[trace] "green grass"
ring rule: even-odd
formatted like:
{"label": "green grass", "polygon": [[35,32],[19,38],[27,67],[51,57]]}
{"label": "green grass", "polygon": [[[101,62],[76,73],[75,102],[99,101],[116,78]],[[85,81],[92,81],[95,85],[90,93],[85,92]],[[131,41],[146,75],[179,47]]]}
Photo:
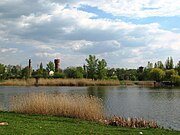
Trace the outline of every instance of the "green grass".
{"label": "green grass", "polygon": [[35,115],[21,114],[2,112],[0,112],[0,122],[7,122],[10,124],[7,126],[0,126],[0,134],[3,135],[55,135],[69,135],[84,134],[86,135],[90,134],[90,135],[94,134],[99,135],[111,135],[109,134],[116,135],[139,135],[139,132],[143,132],[143,135],[176,135],[180,134],[180,132],[176,131],[172,131],[161,129],[133,129],[117,127],[109,126],[98,124],[94,122],[83,121],[78,119],[66,118],[62,117],[50,116]]}

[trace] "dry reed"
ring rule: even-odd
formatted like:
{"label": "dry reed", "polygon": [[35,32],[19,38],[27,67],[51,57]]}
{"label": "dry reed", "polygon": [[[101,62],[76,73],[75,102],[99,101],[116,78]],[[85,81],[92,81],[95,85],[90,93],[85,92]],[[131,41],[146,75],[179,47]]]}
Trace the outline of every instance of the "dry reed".
{"label": "dry reed", "polygon": [[7,80],[1,83],[0,85],[13,86],[32,86],[36,85],[41,86],[107,86],[118,85],[120,84],[118,80],[99,80],[83,79],[44,79],[42,78],[38,80],[38,84],[36,81],[36,79],[32,78],[30,79],[15,79]]}
{"label": "dry reed", "polygon": [[11,86],[31,86],[35,85],[36,81],[35,79],[10,79],[5,81],[1,83],[0,84],[0,85]]}
{"label": "dry reed", "polygon": [[21,113],[36,114],[50,115],[61,116],[76,118],[78,118],[86,120],[98,121],[103,118],[103,108],[101,100],[97,98],[92,96],[72,95],[58,94],[38,93],[31,93],[27,94],[22,94],[15,96],[12,97],[11,107],[10,111]]}
{"label": "dry reed", "polygon": [[114,117],[111,118],[111,119],[104,121],[107,123],[105,124],[116,126],[126,127],[133,128],[159,128],[158,124],[154,121],[149,121],[145,120],[142,118],[128,118],[128,119],[121,117],[114,116]]}

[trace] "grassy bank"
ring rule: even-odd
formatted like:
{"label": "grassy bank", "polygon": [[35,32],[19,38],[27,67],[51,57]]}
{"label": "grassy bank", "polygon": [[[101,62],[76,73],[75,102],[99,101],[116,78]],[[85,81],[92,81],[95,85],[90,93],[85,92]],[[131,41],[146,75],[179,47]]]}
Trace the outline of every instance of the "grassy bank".
{"label": "grassy bank", "polygon": [[0,82],[0,85],[11,86],[37,86],[35,85],[42,86],[109,86],[118,85],[120,84],[118,80],[99,80],[83,79],[44,79],[42,78],[37,80],[33,78],[29,79],[14,79],[6,80],[2,82]]}
{"label": "grassy bank", "polygon": [[180,133],[180,132],[176,131],[172,131],[160,129],[134,129],[109,126],[98,124],[94,122],[83,121],[83,120],[69,118],[52,116],[34,115],[20,114],[14,113],[0,112],[0,122],[6,122],[9,124],[6,126],[0,126],[0,134],[3,135],[18,135],[23,134],[30,135],[34,134],[39,135],[46,135],[44,134],[57,135],[59,134],[64,135],[71,135],[71,134],[75,135],[79,134],[90,135],[94,134],[103,135],[139,135],[141,131],[144,135],[179,135]]}

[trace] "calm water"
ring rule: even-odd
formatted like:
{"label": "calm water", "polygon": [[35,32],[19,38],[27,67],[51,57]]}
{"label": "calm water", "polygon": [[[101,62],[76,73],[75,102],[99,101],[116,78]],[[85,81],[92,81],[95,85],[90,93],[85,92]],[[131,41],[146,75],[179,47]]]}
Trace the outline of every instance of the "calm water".
{"label": "calm water", "polygon": [[166,89],[153,89],[149,88],[129,87],[92,87],[8,87],[0,86],[0,101],[7,110],[9,105],[9,97],[18,93],[38,92],[42,91],[49,92],[58,92],[65,93],[74,94],[93,95],[103,99],[103,102],[105,107],[105,111],[106,115],[110,116],[114,115],[118,115],[126,117],[142,117],[148,120],[154,120],[158,122],[158,124],[167,128],[172,128],[176,130],[180,130],[180,88]]}

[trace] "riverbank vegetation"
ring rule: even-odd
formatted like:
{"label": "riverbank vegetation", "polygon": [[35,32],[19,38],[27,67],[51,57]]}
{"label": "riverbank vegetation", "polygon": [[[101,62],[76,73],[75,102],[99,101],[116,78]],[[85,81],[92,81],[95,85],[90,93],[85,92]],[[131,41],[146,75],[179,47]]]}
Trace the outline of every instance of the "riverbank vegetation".
{"label": "riverbank vegetation", "polygon": [[54,93],[31,93],[27,94],[23,94],[17,95],[12,97],[10,109],[11,112],[23,113],[32,114],[40,114],[47,115],[62,116],[66,117],[79,118],[85,120],[98,121],[104,117],[104,112],[102,103],[100,99],[96,97],[92,96],[75,95],[71,95]]}
{"label": "riverbank vegetation", "polygon": [[106,118],[105,113],[104,115],[104,110],[101,99],[98,98],[93,96],[73,95],[62,94],[58,93],[30,93],[28,94],[20,94],[12,97],[11,104],[9,111],[18,113],[35,114],[49,115],[66,117],[77,118],[84,120],[88,120],[98,122],[102,124],[117,126],[125,127],[138,128],[157,128],[159,127],[156,122],[152,121],[148,121],[141,118],[128,118],[118,117]]}
{"label": "riverbank vegetation", "polygon": [[28,94],[21,94],[13,96],[12,96],[10,104],[9,109],[8,111],[12,112],[30,114],[37,114],[46,115],[57,116],[74,118],[78,118],[84,120],[93,121],[101,124],[108,125],[124,127],[133,128],[159,128],[159,126],[155,121],[151,121],[145,120],[142,118],[125,118],[118,116],[110,117],[106,117],[104,113],[104,108],[102,104],[102,100],[96,97],[92,96],[75,95],[71,95],[56,93],[30,93]]}
{"label": "riverbank vegetation", "polygon": [[30,114],[38,114],[56,116],[60,116],[74,118],[79,118],[79,119],[92,121],[107,125],[135,128],[159,128],[158,124],[154,121],[149,121],[145,120],[142,118],[136,118],[110,117],[106,117],[104,113],[104,108],[102,104],[102,100],[98,98],[93,96],[73,95],[69,95],[57,93],[31,93],[27,94],[21,94],[13,96],[10,103],[9,111],[12,112]]}
{"label": "riverbank vegetation", "polygon": [[141,134],[150,135],[176,135],[180,134],[180,132],[178,131],[173,131],[162,129],[151,129],[143,128],[139,129],[139,128],[134,129],[130,128],[110,126],[96,123],[97,122],[84,121],[84,120],[68,118],[64,117],[50,116],[38,115],[20,114],[16,113],[0,112],[0,122],[4,122],[8,123],[8,125],[0,126],[0,131],[1,135],[15,135],[24,134],[28,135],[37,134],[48,134],[55,135],[59,134],[63,135],[67,135],[71,134],[75,135],[80,134],[84,134],[88,135],[97,134],[104,135],[102,134],[117,135],[137,135],[143,133]]}
{"label": "riverbank vegetation", "polygon": [[83,79],[63,79],[59,78],[58,80],[58,78],[54,79],[53,78],[49,79],[39,78],[40,79],[31,78],[27,79],[11,79],[1,82],[0,85],[7,86],[108,86],[106,85],[111,86],[119,85],[121,83],[117,80],[99,80]]}
{"label": "riverbank vegetation", "polygon": [[[89,57],[85,60],[86,64],[83,65],[78,67],[68,67],[64,69],[59,69],[55,71],[55,67],[53,62],[50,61],[46,66],[45,69],[42,63],[38,64],[41,65],[36,69],[32,69],[32,67],[24,67],[24,68],[18,65],[8,65],[0,64],[0,80],[19,79],[26,79],[33,78],[40,79],[38,78],[51,79],[71,79],[69,80],[65,80],[64,83],[66,85],[68,81],[73,82],[72,79],[81,79],[80,81],[78,80],[75,85],[74,83],[71,84],[76,86],[78,82],[79,83],[83,82],[85,86],[90,84],[95,85],[95,83],[100,83],[98,82],[85,82],[87,81],[91,81],[88,79],[95,80],[118,80],[122,82],[123,81],[136,81],[134,82],[143,81],[155,81],[159,83],[170,84],[173,85],[180,85],[180,61],[175,65],[172,57],[168,57],[164,64],[163,63],[162,61],[158,61],[153,64],[154,63],[148,62],[147,66],[142,66],[136,69],[113,68],[108,68],[107,62],[104,59],[100,60],[93,55],[89,55]],[[47,80],[43,80],[45,85],[46,81],[48,85],[49,85]],[[15,80],[14,83],[17,82],[17,83],[20,81]],[[52,81],[48,81],[52,83],[54,82]],[[83,80],[86,79],[88,80]],[[53,80],[56,81],[58,80]],[[103,84],[104,86],[104,81]],[[59,84],[58,82],[57,85]]]}

